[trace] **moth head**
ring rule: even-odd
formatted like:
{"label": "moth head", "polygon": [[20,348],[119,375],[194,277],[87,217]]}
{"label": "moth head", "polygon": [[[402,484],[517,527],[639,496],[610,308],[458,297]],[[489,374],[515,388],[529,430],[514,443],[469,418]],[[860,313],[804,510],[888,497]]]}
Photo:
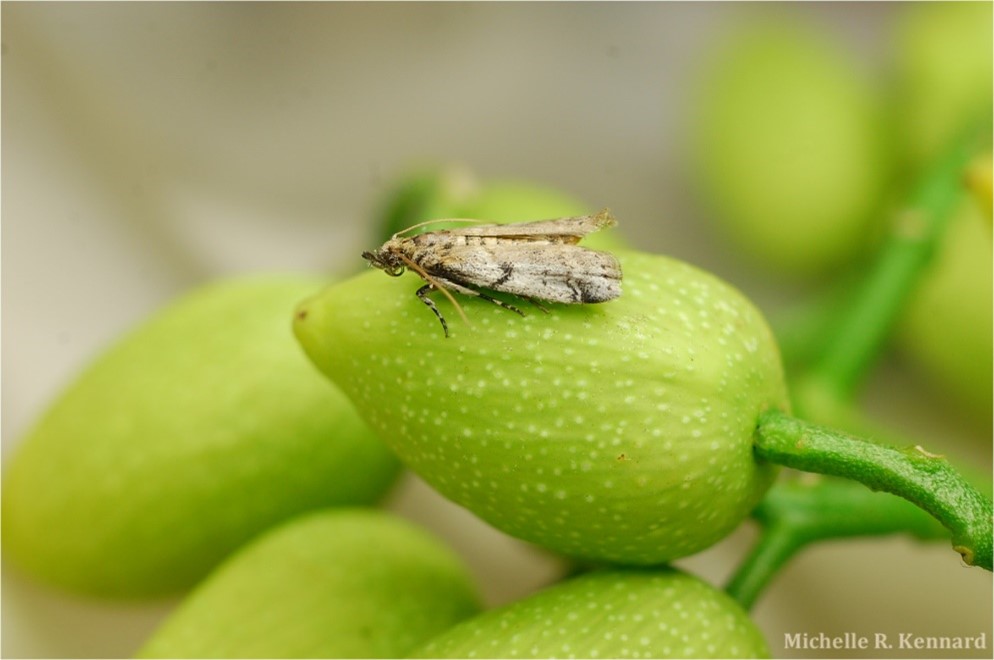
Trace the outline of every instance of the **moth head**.
{"label": "moth head", "polygon": [[404,263],[397,254],[389,251],[379,249],[371,251],[364,251],[361,256],[368,261],[373,266],[384,271],[387,274],[395,277],[403,274],[405,267]]}

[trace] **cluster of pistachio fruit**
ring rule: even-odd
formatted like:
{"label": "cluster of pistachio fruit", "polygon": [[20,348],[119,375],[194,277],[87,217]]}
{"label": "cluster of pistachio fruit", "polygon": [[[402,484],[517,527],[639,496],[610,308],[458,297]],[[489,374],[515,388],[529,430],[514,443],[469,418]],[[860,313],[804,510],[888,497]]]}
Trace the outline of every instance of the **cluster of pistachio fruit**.
{"label": "cluster of pistachio fruit", "polygon": [[[587,242],[617,254],[625,276],[623,297],[601,306],[558,306],[521,317],[476,299],[461,299],[472,325],[456,323],[445,340],[408,283],[370,272],[334,283],[316,276],[260,276],[211,284],[174,302],[95,360],[37,422],[3,474],[3,550],[13,565],[47,583],[96,596],[138,598],[193,590],[137,653],[147,657],[764,657],[769,647],[745,611],[753,596],[745,573],[726,592],[667,565],[721,541],[748,516],[773,517],[781,503],[804,507],[805,487],[776,488],[777,463],[864,478],[877,488],[891,487],[874,466],[948,475],[945,463],[924,451],[880,455],[814,426],[796,428],[777,342],[759,310],[731,285],[683,262],[628,249],[609,232]],[[483,612],[479,591],[461,559],[422,529],[374,506],[395,482],[402,465],[494,527],[578,562],[575,574],[517,602]],[[423,219],[457,217],[510,221],[578,215],[590,210],[566,196],[526,185],[463,186],[461,181],[435,175],[407,183],[386,210],[384,236]],[[972,506],[978,520],[952,520],[953,543],[968,562],[990,568],[990,500],[962,488],[946,499]],[[948,538],[948,532],[915,507],[868,499],[869,491],[840,490],[866,526],[876,513],[924,538]],[[924,485],[918,505],[944,520],[946,501]],[[843,473],[839,463],[864,467],[858,476]],[[811,450],[799,458],[790,452],[805,442]]]}

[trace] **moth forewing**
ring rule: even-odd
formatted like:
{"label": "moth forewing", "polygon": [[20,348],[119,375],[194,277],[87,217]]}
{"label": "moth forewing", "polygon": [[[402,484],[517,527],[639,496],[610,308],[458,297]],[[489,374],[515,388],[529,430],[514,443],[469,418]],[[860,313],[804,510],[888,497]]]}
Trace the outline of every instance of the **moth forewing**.
{"label": "moth forewing", "polygon": [[609,301],[621,295],[621,266],[613,255],[569,244],[551,245],[522,242],[503,245],[463,246],[446,249],[443,259],[431,264],[426,270],[452,281],[538,300],[571,304],[595,303]]}
{"label": "moth forewing", "polygon": [[588,233],[618,224],[607,209],[597,214],[504,225],[491,224],[426,232],[407,238],[397,233],[377,250],[362,253],[370,264],[396,276],[405,267],[414,271],[428,283],[417,291],[417,296],[438,318],[447,337],[447,322],[427,294],[438,288],[456,307],[465,320],[465,315],[449,291],[476,296],[522,315],[520,310],[479,290],[484,289],[512,294],[528,299],[573,304],[605,302],[621,296],[621,266],[613,255],[575,245]]}
{"label": "moth forewing", "polygon": [[447,237],[471,237],[520,238],[524,240],[534,240],[551,239],[557,237],[574,237],[576,242],[588,234],[604,228],[616,226],[617,222],[609,210],[605,209],[597,214],[509,224],[487,224],[445,229],[434,232],[426,232],[410,238],[438,242],[445,241]]}

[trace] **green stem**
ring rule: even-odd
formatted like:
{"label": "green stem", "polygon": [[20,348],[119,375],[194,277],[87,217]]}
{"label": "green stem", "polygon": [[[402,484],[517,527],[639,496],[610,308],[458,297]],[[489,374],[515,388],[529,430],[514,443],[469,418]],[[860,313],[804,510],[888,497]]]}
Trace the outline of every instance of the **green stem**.
{"label": "green stem", "polygon": [[737,601],[748,612],[761,593],[786,562],[801,549],[803,544],[790,526],[774,524],[765,527],[758,541],[749,554],[740,565],[726,586],[725,591]]}
{"label": "green stem", "polygon": [[904,209],[897,215],[887,239],[864,281],[848,301],[832,338],[813,367],[809,376],[828,395],[843,401],[851,400],[857,386],[875,359],[937,247],[950,212],[964,193],[962,173],[978,145],[980,133],[972,131],[967,139],[957,142],[925,175],[921,183],[913,192]]}
{"label": "green stem", "polygon": [[778,482],[771,490],[753,513],[753,517],[763,525],[759,540],[726,586],[726,591],[748,610],[784,564],[810,543],[833,539],[906,533],[923,540],[949,538],[949,532],[927,513],[908,501],[887,493],[875,492],[853,481],[804,475],[803,478]]}
{"label": "green stem", "polygon": [[966,481],[943,457],[930,454],[918,447],[901,449],[871,443],[852,436],[793,418],[780,411],[768,411],[760,415],[754,441],[754,451],[759,459],[805,471],[848,478],[876,490],[888,492],[906,499],[929,513],[951,532],[953,548],[961,554],[967,564],[992,570],[994,527],[992,502]]}

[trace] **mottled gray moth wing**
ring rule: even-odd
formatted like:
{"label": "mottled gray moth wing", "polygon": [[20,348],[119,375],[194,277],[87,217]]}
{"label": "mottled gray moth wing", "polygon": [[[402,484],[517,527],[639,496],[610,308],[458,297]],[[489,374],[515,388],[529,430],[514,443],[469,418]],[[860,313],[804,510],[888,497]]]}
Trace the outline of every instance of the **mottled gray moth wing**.
{"label": "mottled gray moth wing", "polygon": [[616,226],[617,222],[610,212],[606,209],[594,215],[589,215],[511,224],[488,224],[442,230],[438,232],[453,236],[486,236],[510,238],[515,237],[526,239],[540,239],[544,236],[560,238],[565,237],[575,237],[576,241],[588,234],[606,227]]}
{"label": "mottled gray moth wing", "polygon": [[445,250],[444,257],[429,267],[430,274],[463,284],[545,301],[573,304],[605,302],[620,296],[622,274],[620,265],[614,255],[573,245],[560,245],[551,250],[548,246],[524,242],[519,244],[454,246]]}

